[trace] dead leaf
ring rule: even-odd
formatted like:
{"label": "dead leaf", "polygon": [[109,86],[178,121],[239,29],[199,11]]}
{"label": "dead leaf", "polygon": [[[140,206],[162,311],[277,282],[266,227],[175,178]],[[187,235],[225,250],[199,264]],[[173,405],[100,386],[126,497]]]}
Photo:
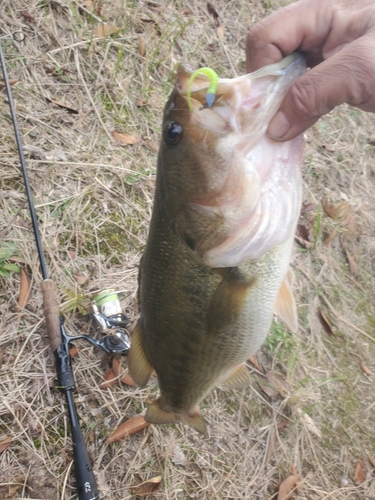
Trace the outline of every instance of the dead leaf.
{"label": "dead leaf", "polygon": [[306,426],[306,427],[311,433],[320,438],[322,438],[321,432],[314,422],[312,418],[307,414],[303,412],[300,408],[297,408],[297,412]]}
{"label": "dead leaf", "polygon": [[375,458],[369,455],[367,455],[367,457],[373,467],[375,468]]}
{"label": "dead leaf", "polygon": [[10,444],[12,441],[12,437],[10,436],[8,436],[0,440],[0,453],[4,451]]}
{"label": "dead leaf", "polygon": [[154,492],[160,485],[162,477],[160,476],[156,476],[136,486],[132,487],[133,492],[137,495],[140,496],[146,496]]}
{"label": "dead leaf", "polygon": [[354,258],[348,251],[345,245],[341,242],[344,251],[348,261],[350,273],[355,276],[357,275],[358,266],[354,259]]}
{"label": "dead leaf", "polygon": [[[296,468],[293,463],[292,465],[291,463],[291,471],[292,475],[298,475],[298,473]],[[297,482],[296,488],[295,488],[297,493],[300,493],[301,489],[301,486],[299,482]]]}
{"label": "dead leaf", "polygon": [[284,420],[280,422],[277,425],[277,429],[281,432],[283,432],[287,427],[290,423],[288,420]]}
{"label": "dead leaf", "polygon": [[286,478],[280,485],[277,500],[286,500],[290,498],[297,481],[299,481],[300,477],[299,475],[293,475]]}
{"label": "dead leaf", "polygon": [[255,356],[251,356],[248,360],[255,368],[261,372],[262,370],[258,362],[258,361]]}
{"label": "dead leaf", "polygon": [[216,10],[213,5],[209,2],[207,2],[207,9],[209,14],[213,17],[214,21],[216,27],[219,27],[221,23],[220,24],[220,19],[218,14]]}
{"label": "dead leaf", "polygon": [[354,482],[357,484],[363,483],[366,479],[367,472],[366,465],[363,458],[360,457],[357,462],[354,473]]}
{"label": "dead leaf", "polygon": [[75,346],[69,349],[69,354],[71,358],[74,358],[82,348],[80,347],[75,347]]}
{"label": "dead leaf", "polygon": [[138,100],[137,98],[136,104],[135,102],[136,107],[142,107],[144,104],[144,100],[140,98]]}
{"label": "dead leaf", "polygon": [[318,207],[318,205],[317,203],[309,202],[310,203],[303,204],[301,209],[301,213],[303,213],[314,210]]}
{"label": "dead leaf", "polygon": [[330,322],[324,312],[319,308],[317,308],[317,312],[318,318],[322,326],[325,331],[329,336],[333,336],[335,335],[334,333],[331,325]]}
{"label": "dead leaf", "polygon": [[145,45],[143,37],[139,37],[138,42],[138,51],[140,56],[143,57],[145,54]]}
{"label": "dead leaf", "polygon": [[106,444],[108,444],[127,437],[130,435],[135,433],[151,425],[145,421],[144,416],[138,414],[138,416],[131,418],[122,424],[114,431],[111,434],[106,441]]}
{"label": "dead leaf", "polygon": [[28,302],[31,296],[31,280],[29,275],[23,266],[20,269],[20,293],[18,299],[17,304],[20,309],[24,308]]}
{"label": "dead leaf", "polygon": [[369,375],[373,375],[373,374],[367,366],[362,362],[360,364],[361,369],[365,374],[371,376]]}
{"label": "dead leaf", "polygon": [[264,464],[268,464],[274,454],[276,447],[276,430],[274,426],[271,426],[267,441],[266,454]]}
{"label": "dead leaf", "polygon": [[346,220],[348,216],[350,209],[350,204],[346,201],[336,204],[332,204],[327,201],[323,199],[322,202],[323,209],[326,214],[333,219],[342,222]]}
{"label": "dead leaf", "polygon": [[102,389],[108,388],[116,384],[117,381],[117,377],[112,367],[107,373],[104,378],[104,381],[100,383],[99,388]]}
{"label": "dead leaf", "polygon": [[281,374],[271,371],[270,371],[266,373],[267,380],[271,385],[271,386],[277,390],[279,394],[283,396],[284,397],[286,397],[290,391],[290,387],[288,383],[285,378]]}
{"label": "dead leaf", "polygon": [[313,242],[312,244],[309,240],[309,232],[307,228],[303,225],[302,224],[298,224],[296,229],[296,233],[295,235],[297,243],[299,243],[303,248],[308,249],[313,247]]}
{"label": "dead leaf", "polygon": [[25,20],[29,22],[34,23],[36,22],[35,18],[31,14],[26,11],[22,10],[24,11],[20,11],[21,15],[23,16]]}
{"label": "dead leaf", "polygon": [[189,15],[193,14],[192,10],[188,8],[187,8],[182,11],[182,15]]}
{"label": "dead leaf", "polygon": [[[10,79],[8,80],[9,84],[9,85],[13,85],[19,82],[19,79],[15,78],[16,79]],[[0,87],[5,86],[5,84],[3,80],[0,80]]]}
{"label": "dead leaf", "polygon": [[183,451],[179,445],[177,444],[175,444],[173,449],[173,453],[171,458],[172,462],[176,465],[179,465],[186,466],[186,457]]}
{"label": "dead leaf", "polygon": [[67,111],[72,114],[79,114],[79,111],[73,108],[62,103],[51,99],[47,97],[45,97],[46,101],[50,103],[54,104],[59,107],[66,110]]}
{"label": "dead leaf", "polygon": [[346,238],[352,235],[355,231],[355,217],[350,213],[349,212],[345,225],[346,233],[342,235]]}
{"label": "dead leaf", "polygon": [[110,35],[115,34],[122,30],[122,27],[118,27],[111,24],[101,24],[103,25],[98,25],[94,30],[94,35],[102,38]]}
{"label": "dead leaf", "polygon": [[220,39],[224,38],[225,25],[221,24],[223,25],[221,25],[217,27],[217,32]]}
{"label": "dead leaf", "polygon": [[120,377],[118,376],[122,375],[123,370],[121,365],[119,361],[114,357],[112,359],[112,369],[117,377]]}
{"label": "dead leaf", "polygon": [[330,234],[325,240],[323,243],[323,244],[325,247],[329,247],[337,235],[338,234],[336,230],[334,229]]}
{"label": "dead leaf", "polygon": [[72,274],[76,281],[79,285],[82,285],[86,283],[88,279],[88,277],[80,271],[77,270],[72,273]]}
{"label": "dead leaf", "polygon": [[133,387],[137,387],[137,385],[133,380],[129,373],[127,373],[121,379],[120,378],[121,382],[125,384]]}
{"label": "dead leaf", "polygon": [[150,140],[146,140],[141,144],[151,151],[157,154],[158,154],[159,150],[159,146],[157,144]]}
{"label": "dead leaf", "polygon": [[270,384],[269,383],[266,378],[263,378],[257,377],[257,381],[261,389],[262,389],[264,393],[271,397],[274,397],[279,395],[279,392]]}
{"label": "dead leaf", "polygon": [[115,131],[111,133],[113,134],[112,135],[115,140],[121,144],[126,145],[131,145],[135,144],[139,142],[139,140],[133,136],[129,135],[125,133],[119,133]]}

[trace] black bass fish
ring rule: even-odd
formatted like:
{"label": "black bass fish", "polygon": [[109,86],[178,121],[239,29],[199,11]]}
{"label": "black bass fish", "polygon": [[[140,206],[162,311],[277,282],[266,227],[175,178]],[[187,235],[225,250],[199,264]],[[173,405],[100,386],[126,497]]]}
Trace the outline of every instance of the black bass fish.
{"label": "black bass fish", "polygon": [[289,269],[293,240],[301,203],[301,171],[303,140],[301,136],[287,143],[276,143],[266,136],[267,127],[289,88],[306,69],[303,56],[295,53],[278,62],[247,75],[232,79],[218,79],[212,105],[206,106],[206,96],[210,83],[206,74],[199,74],[191,81],[192,72],[185,66],[179,65],[175,86],[164,109],[162,137],[158,159],[156,189],[152,218],[145,252],[141,262],[139,286],[140,317],[133,336],[129,357],[130,374],[139,386],[145,385],[152,373],[156,372],[160,388],[160,397],[148,408],[145,418],[150,423],[168,423],[183,422],[203,433],[207,432],[205,421],[199,410],[199,402],[215,387],[232,388],[250,384],[249,375],[243,364],[263,344],[270,327],[275,310],[294,332],[298,325]]}

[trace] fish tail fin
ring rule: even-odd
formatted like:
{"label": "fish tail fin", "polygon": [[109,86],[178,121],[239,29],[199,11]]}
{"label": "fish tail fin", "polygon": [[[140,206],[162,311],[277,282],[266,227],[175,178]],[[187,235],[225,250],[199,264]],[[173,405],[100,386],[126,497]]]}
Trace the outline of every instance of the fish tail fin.
{"label": "fish tail fin", "polygon": [[150,423],[159,424],[174,424],[180,421],[188,425],[204,435],[207,435],[206,423],[203,417],[198,409],[192,413],[186,415],[182,415],[167,411],[162,408],[162,400],[163,399],[159,398],[150,405],[147,411],[145,416],[145,420]]}
{"label": "fish tail fin", "polygon": [[294,300],[293,289],[294,275],[292,269],[289,267],[288,271],[280,288],[275,302],[274,311],[280,318],[288,327],[292,333],[296,333],[298,329],[298,317],[295,299]]}
{"label": "fish tail fin", "polygon": [[144,386],[147,382],[152,374],[154,370],[145,353],[142,344],[141,333],[141,329],[139,320],[131,337],[131,347],[129,353],[129,362],[128,360],[129,373],[135,383],[139,386]]}

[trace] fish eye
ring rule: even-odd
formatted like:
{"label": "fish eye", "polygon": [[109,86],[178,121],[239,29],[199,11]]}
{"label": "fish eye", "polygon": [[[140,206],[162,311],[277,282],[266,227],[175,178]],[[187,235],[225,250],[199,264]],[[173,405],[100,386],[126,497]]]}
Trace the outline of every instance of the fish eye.
{"label": "fish eye", "polygon": [[164,133],[164,141],[165,141],[167,145],[173,146],[177,144],[180,140],[182,135],[182,129],[181,125],[177,124],[178,123],[171,121],[173,122],[170,122]]}

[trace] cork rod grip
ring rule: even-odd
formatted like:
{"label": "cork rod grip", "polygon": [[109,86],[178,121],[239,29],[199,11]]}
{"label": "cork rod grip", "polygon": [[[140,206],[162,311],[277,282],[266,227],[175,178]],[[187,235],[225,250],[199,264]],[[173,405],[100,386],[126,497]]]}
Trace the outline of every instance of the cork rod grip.
{"label": "cork rod grip", "polygon": [[60,315],[54,282],[50,279],[42,281],[41,286],[43,297],[43,301],[44,311],[49,339],[53,351],[55,351],[61,342],[60,323]]}

